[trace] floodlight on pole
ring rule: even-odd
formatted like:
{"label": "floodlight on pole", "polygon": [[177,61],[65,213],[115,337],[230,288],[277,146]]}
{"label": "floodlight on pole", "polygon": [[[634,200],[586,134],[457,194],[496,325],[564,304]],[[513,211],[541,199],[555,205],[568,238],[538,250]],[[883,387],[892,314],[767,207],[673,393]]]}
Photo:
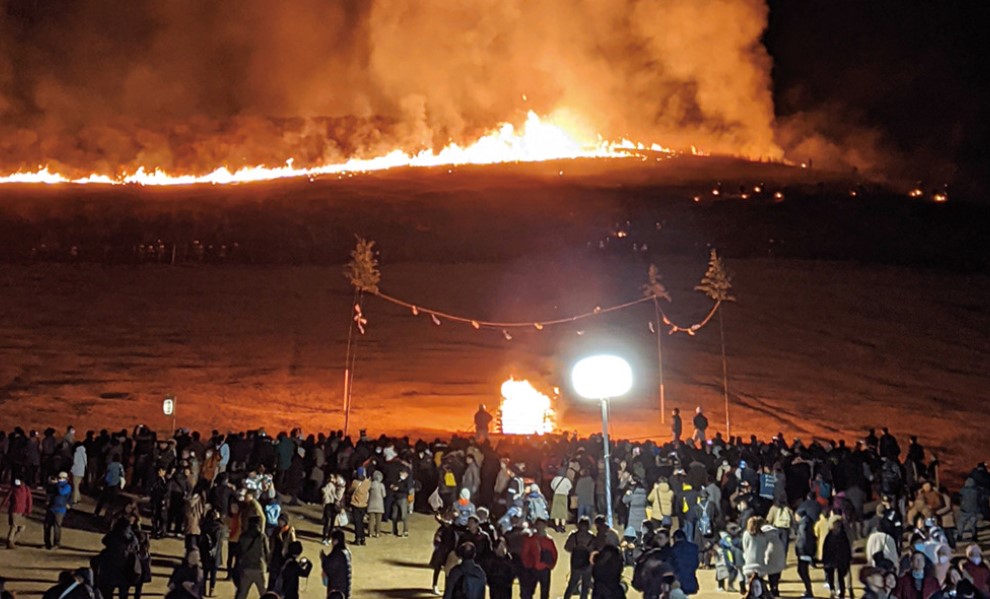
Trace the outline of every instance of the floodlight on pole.
{"label": "floodlight on pole", "polygon": [[633,380],[632,369],[626,360],[613,355],[597,355],[582,359],[576,363],[572,371],[572,383],[575,390],[579,395],[587,399],[599,401],[601,405],[606,493],[607,521],[609,527],[613,527],[613,512],[611,490],[610,445],[608,431],[608,407],[610,399],[623,396],[631,389]]}

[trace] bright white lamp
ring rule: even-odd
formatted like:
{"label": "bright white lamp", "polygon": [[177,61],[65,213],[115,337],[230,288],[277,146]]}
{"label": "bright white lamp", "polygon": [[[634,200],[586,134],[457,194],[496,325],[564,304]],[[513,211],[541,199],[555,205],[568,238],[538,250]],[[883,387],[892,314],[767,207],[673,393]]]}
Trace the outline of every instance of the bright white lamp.
{"label": "bright white lamp", "polygon": [[599,400],[620,397],[626,394],[632,386],[633,379],[630,365],[623,359],[617,356],[609,355],[597,355],[581,359],[574,367],[572,373],[572,383],[577,393],[587,399]]}
{"label": "bright white lamp", "polygon": [[631,367],[623,358],[611,355],[597,355],[582,359],[576,363],[572,371],[572,383],[576,392],[584,398],[600,401],[602,413],[602,423],[606,492],[607,522],[610,528],[613,524],[613,515],[611,489],[610,454],[610,445],[608,433],[608,407],[610,399],[623,396],[631,389],[633,380]]}

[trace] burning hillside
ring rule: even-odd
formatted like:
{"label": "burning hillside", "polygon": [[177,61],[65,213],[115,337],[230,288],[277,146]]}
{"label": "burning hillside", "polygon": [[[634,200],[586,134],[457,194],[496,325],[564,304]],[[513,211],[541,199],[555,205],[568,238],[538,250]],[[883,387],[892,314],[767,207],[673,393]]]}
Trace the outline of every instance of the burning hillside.
{"label": "burning hillside", "polygon": [[[0,184],[19,183],[26,184],[37,183],[170,185],[247,183],[287,178],[314,177],[355,172],[377,171],[400,167],[424,167],[497,164],[515,162],[534,162],[583,158],[621,158],[642,157],[641,152],[673,154],[672,150],[654,143],[648,145],[624,139],[616,142],[593,139],[575,132],[576,127],[560,124],[562,117],[543,119],[529,111],[525,123],[518,129],[507,122],[463,148],[454,142],[438,151],[423,150],[413,155],[397,149],[374,158],[355,158],[343,162],[311,167],[295,167],[291,158],[284,166],[274,167],[260,166],[244,167],[232,171],[224,165],[204,174],[178,174],[157,169],[149,171],[142,167],[133,172],[116,175],[93,173],[76,177],[42,167],[32,172],[18,172],[0,177]],[[691,154],[702,153],[692,146]]]}
{"label": "burning hillside", "polygon": [[135,183],[147,185],[244,182],[409,166],[474,164],[625,155],[655,142],[688,152],[693,145],[718,154],[779,159],[783,153],[774,141],[769,58],[759,40],[768,20],[764,1],[676,0],[659,3],[636,0],[453,3],[383,2],[332,4],[309,0],[274,6],[266,0],[161,3],[142,0],[121,7],[93,1],[54,4],[8,0],[0,22],[0,181],[26,183]]}

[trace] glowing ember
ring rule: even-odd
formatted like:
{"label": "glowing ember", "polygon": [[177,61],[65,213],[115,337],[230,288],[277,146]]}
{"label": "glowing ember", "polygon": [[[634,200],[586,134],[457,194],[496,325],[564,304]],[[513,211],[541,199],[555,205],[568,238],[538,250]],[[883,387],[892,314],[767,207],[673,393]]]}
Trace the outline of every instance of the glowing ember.
{"label": "glowing ember", "polygon": [[[432,167],[471,164],[489,164],[587,158],[620,158],[639,157],[641,152],[654,152],[672,154],[672,150],[656,144],[649,145],[625,140],[610,142],[598,138],[593,140],[576,132],[574,127],[560,123],[554,118],[542,119],[531,111],[522,127],[518,129],[511,124],[505,123],[471,144],[463,147],[453,143],[436,152],[428,149],[412,155],[398,149],[374,158],[355,158],[342,163],[308,168],[295,168],[291,159],[283,166],[276,167],[258,166],[241,168],[235,171],[220,167],[207,174],[178,174],[140,168],[133,172],[115,177],[96,173],[80,178],[71,178],[43,167],[34,172],[20,172],[0,177],[0,183],[45,184],[131,184],[160,186],[171,185],[247,183],[287,178],[313,177],[358,172],[377,171],[400,167]],[[692,147],[692,154],[704,154]]]}
{"label": "glowing ember", "polygon": [[539,434],[552,433],[555,429],[554,412],[551,406],[551,399],[546,395],[538,391],[527,381],[517,381],[511,378],[502,384],[501,388],[502,400],[500,408],[501,422],[501,431],[505,434]]}

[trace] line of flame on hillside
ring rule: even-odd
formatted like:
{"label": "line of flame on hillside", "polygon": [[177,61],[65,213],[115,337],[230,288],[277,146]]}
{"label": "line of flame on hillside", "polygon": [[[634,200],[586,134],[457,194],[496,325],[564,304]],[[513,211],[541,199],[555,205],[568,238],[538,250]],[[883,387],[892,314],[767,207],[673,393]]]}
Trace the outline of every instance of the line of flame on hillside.
{"label": "line of flame on hillside", "polygon": [[511,378],[502,384],[501,389],[502,398],[499,411],[499,429],[502,434],[539,435],[553,433],[556,429],[555,414],[550,397],[538,391],[527,380],[517,380]]}
{"label": "line of flame on hillside", "polygon": [[[401,167],[428,167],[491,164],[589,158],[621,158],[640,157],[643,152],[674,154],[674,150],[655,144],[635,143],[629,140],[605,141],[601,137],[591,140],[576,132],[575,128],[556,122],[553,117],[543,118],[531,111],[519,129],[508,123],[502,124],[473,143],[463,146],[452,143],[437,151],[427,149],[413,155],[397,149],[376,157],[351,159],[341,163],[307,168],[296,167],[290,158],[283,167],[260,166],[246,167],[231,171],[225,165],[205,174],[180,174],[142,167],[133,172],[116,176],[96,173],[81,177],[70,177],[43,166],[32,172],[19,172],[0,177],[0,184],[91,184],[114,185],[130,184],[156,186],[207,184],[239,184],[290,178],[314,177],[383,170]],[[705,154],[692,147],[691,153],[701,155]]]}

